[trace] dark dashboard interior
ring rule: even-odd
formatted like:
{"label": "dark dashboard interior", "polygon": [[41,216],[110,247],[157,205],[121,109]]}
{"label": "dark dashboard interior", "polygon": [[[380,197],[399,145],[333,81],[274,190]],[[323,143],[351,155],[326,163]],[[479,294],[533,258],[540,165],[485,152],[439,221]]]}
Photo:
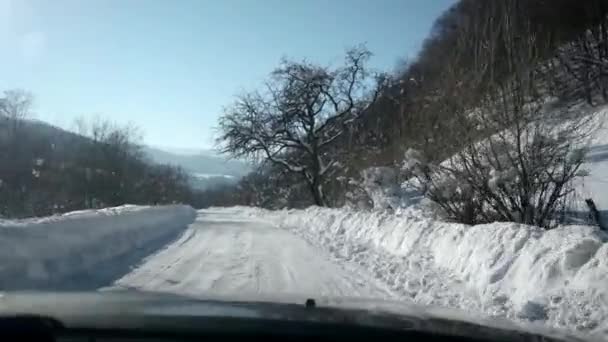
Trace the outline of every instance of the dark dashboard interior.
{"label": "dark dashboard interior", "polygon": [[97,321],[91,320],[88,326],[66,327],[61,322],[51,318],[32,316],[0,316],[0,341],[174,341],[242,341],[253,340],[276,341],[412,341],[555,341],[550,338],[523,333],[469,336],[455,335],[414,330],[364,326],[345,323],[310,322],[294,321],[279,321],[263,319],[237,318],[207,318],[203,319],[188,317],[122,317],[119,329],[113,325],[117,317],[111,319],[96,317]]}

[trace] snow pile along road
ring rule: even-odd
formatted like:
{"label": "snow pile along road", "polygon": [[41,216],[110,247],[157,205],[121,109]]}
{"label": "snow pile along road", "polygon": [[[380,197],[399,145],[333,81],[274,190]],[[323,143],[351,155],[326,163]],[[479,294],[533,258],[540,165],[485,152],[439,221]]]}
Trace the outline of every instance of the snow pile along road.
{"label": "snow pile along road", "polygon": [[[329,251],[336,259],[357,264],[370,271],[404,299],[427,305],[436,305],[462,309],[519,320],[543,322],[553,326],[594,332],[604,334],[608,332],[608,236],[594,227],[582,226],[567,226],[548,231],[535,227],[511,223],[497,223],[472,226],[437,221],[427,218],[415,209],[409,208],[397,213],[361,212],[339,209],[310,208],[306,210],[294,210],[274,212],[249,209],[249,215],[263,218],[279,226],[290,230],[322,249]],[[245,214],[248,209],[240,208]]]}
{"label": "snow pile along road", "polygon": [[131,265],[173,239],[193,221],[196,213],[190,206],[171,206],[149,207],[127,206],[97,210],[80,211],[51,217],[20,220],[0,220],[0,290],[46,289],[51,290],[88,290],[107,285],[119,276],[128,272]]}

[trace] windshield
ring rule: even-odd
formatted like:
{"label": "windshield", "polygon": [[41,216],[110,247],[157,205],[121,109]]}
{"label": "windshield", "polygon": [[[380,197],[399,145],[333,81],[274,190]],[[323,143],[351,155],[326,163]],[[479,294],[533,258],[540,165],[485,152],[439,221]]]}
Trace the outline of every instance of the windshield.
{"label": "windshield", "polygon": [[285,302],[313,298],[353,298],[459,310],[469,315],[608,336],[608,187],[608,133],[604,128],[608,99],[608,3],[604,1],[365,0],[299,1],[258,0],[147,1],[0,0],[0,176],[0,291],[104,291],[105,295],[127,290],[185,295]]}

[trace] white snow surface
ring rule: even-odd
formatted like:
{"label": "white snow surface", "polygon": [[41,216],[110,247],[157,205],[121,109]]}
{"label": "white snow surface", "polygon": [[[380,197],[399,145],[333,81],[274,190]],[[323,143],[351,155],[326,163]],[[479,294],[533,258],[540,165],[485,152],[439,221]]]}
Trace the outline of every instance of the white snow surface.
{"label": "white snow surface", "polygon": [[[270,211],[249,207],[215,208],[195,212],[188,206],[147,207],[125,206],[116,208],[83,211],[47,218],[0,222],[0,289],[92,289],[114,284],[112,288],[130,288],[198,296],[218,295],[230,298],[268,299],[287,298],[290,294],[318,298],[347,297],[386,299],[435,307],[465,310],[468,316],[495,316],[538,327],[566,328],[608,339],[608,236],[595,228],[586,226],[565,226],[549,231],[534,227],[510,223],[497,223],[473,226],[436,221],[414,206],[390,212],[316,208],[297,210]],[[128,255],[137,250],[143,251],[134,258]],[[74,286],[59,287],[67,283]]]}
{"label": "white snow surface", "polygon": [[75,290],[94,289],[128,271],[130,264],[161,246],[181,232],[194,220],[195,212],[191,207],[178,205],[172,206],[149,207],[126,205],[125,206],[96,210],[86,210],[48,217],[19,220],[0,220],[0,290],[44,289],[49,290],[68,289]]}
{"label": "white snow surface", "polygon": [[577,190],[581,198],[592,198],[600,211],[608,210],[608,106],[604,106],[595,113],[598,129],[592,141],[588,152],[586,156],[586,162],[583,166],[583,169],[589,172],[589,175],[584,177],[577,182]]}
{"label": "white snow surface", "polygon": [[266,211],[261,209],[241,207],[237,209],[241,214],[264,220],[298,235],[320,250],[330,253],[334,262],[360,268],[370,273],[375,282],[380,281],[388,286],[395,299],[412,301],[419,304],[453,308],[526,322],[608,336],[608,236],[596,228],[587,226],[565,226],[546,232],[540,228],[511,223],[498,223],[470,226],[433,220],[419,210],[412,207],[392,213],[355,211],[343,209],[328,209],[315,207],[303,210]]}
{"label": "white snow surface", "polygon": [[269,223],[241,213],[240,208],[200,210],[196,220],[180,238],[146,260],[135,270],[116,281],[115,288],[134,288],[139,290],[168,292],[198,296],[204,295],[237,296],[253,299],[285,297],[292,295],[300,297],[315,297],[324,296],[339,297],[350,296],[368,298],[394,298],[394,294],[381,280],[377,280],[361,267],[352,268],[332,261],[326,251],[313,246],[287,230],[280,229]]}

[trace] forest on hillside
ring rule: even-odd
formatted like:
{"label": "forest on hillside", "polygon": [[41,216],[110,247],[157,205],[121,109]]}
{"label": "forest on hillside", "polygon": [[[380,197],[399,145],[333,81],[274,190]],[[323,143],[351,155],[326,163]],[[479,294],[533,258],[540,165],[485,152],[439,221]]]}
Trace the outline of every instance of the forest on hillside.
{"label": "forest on hillside", "polygon": [[[608,100],[608,1],[538,0],[460,0],[437,19],[417,58],[403,64],[398,72],[392,75],[370,70],[367,62],[374,54],[361,45],[346,51],[343,65],[328,67],[297,59],[284,61],[272,72],[264,86],[236,98],[221,117],[218,144],[228,155],[250,158],[258,167],[238,184],[207,192],[204,205],[254,205],[268,208],[305,207],[310,205],[374,207],[374,191],[388,179],[395,184],[409,183],[412,190],[436,203],[448,218],[467,223],[507,220],[551,227],[573,193],[572,182],[583,174],[584,144],[594,129],[593,118],[588,113]],[[388,209],[397,205],[384,203]]]}
{"label": "forest on hillside", "polygon": [[196,192],[190,188],[187,174],[177,166],[154,164],[142,152],[141,137],[136,127],[128,125],[122,127],[100,117],[89,121],[81,119],[76,120],[74,133],[32,119],[33,95],[23,90],[7,90],[0,98],[0,189],[0,217],[17,218],[37,216],[44,216],[76,210],[131,204],[195,203]]}

